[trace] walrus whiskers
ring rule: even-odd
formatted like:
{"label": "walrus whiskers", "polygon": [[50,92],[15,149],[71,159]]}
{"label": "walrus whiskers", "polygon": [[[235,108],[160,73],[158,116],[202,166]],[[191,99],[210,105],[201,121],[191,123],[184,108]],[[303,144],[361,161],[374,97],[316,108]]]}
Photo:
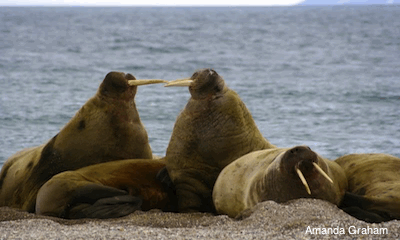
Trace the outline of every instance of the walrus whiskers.
{"label": "walrus whiskers", "polygon": [[179,86],[188,87],[186,86],[191,86],[194,81],[195,80],[193,80],[189,78],[185,78],[183,79],[179,79],[171,81],[170,81],[165,85],[164,86],[164,87]]}
{"label": "walrus whiskers", "polygon": [[149,85],[147,84],[167,83],[169,82],[167,80],[157,79],[139,79],[137,80],[129,80],[128,83],[130,86]]}
{"label": "walrus whiskers", "polygon": [[307,182],[305,178],[304,177],[304,176],[299,168],[296,167],[296,171],[300,179],[305,187],[308,194],[311,195],[311,192]]}
{"label": "walrus whiskers", "polygon": [[333,184],[333,181],[323,170],[317,163],[313,162],[314,167],[317,169],[319,173],[323,176],[329,181]]}

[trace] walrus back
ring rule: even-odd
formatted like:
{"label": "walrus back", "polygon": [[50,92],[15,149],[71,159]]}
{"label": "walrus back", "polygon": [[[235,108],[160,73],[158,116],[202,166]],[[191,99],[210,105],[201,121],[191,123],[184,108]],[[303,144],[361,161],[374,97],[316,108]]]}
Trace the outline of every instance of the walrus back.
{"label": "walrus back", "polygon": [[[213,200],[217,213],[222,214],[226,214],[230,217],[235,217],[244,210],[252,207],[262,201],[263,193],[267,190],[263,180],[263,172],[259,169],[267,169],[276,155],[282,150],[276,149],[272,149],[270,150],[261,150],[252,152],[241,157],[234,161],[223,169],[219,175],[214,186],[213,193]],[[271,155],[272,152],[278,152],[275,154]]]}
{"label": "walrus back", "polygon": [[[349,198],[345,198],[343,205],[347,208],[353,206],[379,215],[383,219],[378,221],[385,221],[393,219],[400,219],[400,179],[399,175],[400,163],[400,158],[387,154],[350,154],[338,158],[334,161],[341,166],[344,170],[348,180],[348,191],[352,194],[348,194]],[[367,221],[369,219],[361,219]]]}
{"label": "walrus back", "polygon": [[11,156],[5,163],[1,171],[0,178],[0,206],[7,206],[15,208],[20,208],[26,200],[25,196],[22,194],[24,186],[26,185],[26,180],[31,174],[32,169],[38,164],[43,149],[45,145],[38,146],[22,150]]}

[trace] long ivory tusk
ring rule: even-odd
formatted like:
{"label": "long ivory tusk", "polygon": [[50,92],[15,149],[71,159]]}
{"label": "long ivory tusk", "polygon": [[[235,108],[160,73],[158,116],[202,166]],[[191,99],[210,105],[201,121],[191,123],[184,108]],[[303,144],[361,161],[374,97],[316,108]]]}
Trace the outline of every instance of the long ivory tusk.
{"label": "long ivory tusk", "polygon": [[184,78],[186,79],[179,79],[171,81],[170,81],[165,85],[164,86],[164,87],[179,86],[191,86],[191,85],[193,82],[193,80],[189,78]]}
{"label": "long ivory tusk", "polygon": [[317,163],[313,162],[314,167],[318,170],[319,174],[320,172],[322,176],[323,176],[329,181],[333,184],[333,181],[323,170]]}
{"label": "long ivory tusk", "polygon": [[308,194],[311,195],[311,192],[307,182],[305,178],[304,177],[304,176],[299,168],[296,167],[296,171],[300,179],[305,187]]}
{"label": "long ivory tusk", "polygon": [[137,80],[129,80],[128,83],[130,86],[134,86],[145,85],[151,84],[164,83],[168,83],[168,81],[160,79],[139,79]]}

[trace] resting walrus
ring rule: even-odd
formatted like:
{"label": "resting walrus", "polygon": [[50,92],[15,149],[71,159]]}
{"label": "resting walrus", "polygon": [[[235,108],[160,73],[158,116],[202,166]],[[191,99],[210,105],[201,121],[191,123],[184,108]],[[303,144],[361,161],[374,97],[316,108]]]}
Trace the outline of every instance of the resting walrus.
{"label": "resting walrus", "polygon": [[211,194],[214,184],[221,170],[230,163],[241,156],[253,151],[275,147],[264,138],[257,127],[249,111],[239,97],[237,93],[227,87],[223,79],[212,69],[203,69],[194,73],[190,79],[184,79],[169,82],[166,86],[189,86],[191,97],[184,109],[177,118],[166,153],[166,160],[167,170],[171,179],[175,186],[178,198],[180,212],[202,211],[207,212],[214,211]]}
{"label": "resting walrus", "polygon": [[306,146],[298,146],[291,148],[279,148],[256,151],[243,156],[233,162],[223,169],[218,178],[215,184],[213,192],[213,199],[217,213],[235,217],[244,210],[251,208],[260,202],[270,200],[281,203],[294,199],[303,198],[316,198],[326,200],[334,204],[339,205],[347,188],[347,182],[346,177],[342,169],[334,162],[321,157]]}
{"label": "resting walrus", "polygon": [[54,175],[64,171],[71,170],[98,163],[122,159],[141,158],[152,158],[152,154],[148,139],[147,133],[141,121],[135,105],[134,98],[137,91],[137,85],[165,82],[161,80],[152,81],[146,80],[135,80],[134,75],[117,72],[110,72],[106,76],[94,97],[88,100],[68,123],[47,144],[23,150],[10,157],[5,163],[0,174],[0,206],[7,206],[33,212],[35,208],[35,201],[37,192],[42,185]]}
{"label": "resting walrus", "polygon": [[345,171],[348,181],[348,191],[345,196],[341,207],[344,211],[357,218],[369,222],[377,222],[388,221],[394,219],[400,220],[400,158],[386,154],[377,154],[353,154],[342,156],[335,160]]}
{"label": "resting walrus", "polygon": [[82,218],[114,218],[127,215],[139,209],[145,211],[152,209],[160,209],[166,211],[172,211],[176,210],[176,199],[174,189],[162,185],[161,181],[156,178],[157,174],[165,165],[161,159],[129,159],[97,164],[89,166],[73,171],[65,171],[54,176],[41,187],[37,195],[36,208],[36,214],[52,216],[71,219]]}

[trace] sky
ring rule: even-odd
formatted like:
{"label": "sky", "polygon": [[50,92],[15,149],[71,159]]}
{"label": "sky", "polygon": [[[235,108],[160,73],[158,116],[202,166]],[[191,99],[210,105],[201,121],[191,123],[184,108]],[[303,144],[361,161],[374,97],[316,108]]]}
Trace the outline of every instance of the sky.
{"label": "sky", "polygon": [[245,6],[250,5],[278,6],[288,6],[295,5],[305,0],[0,0],[0,6],[99,6],[97,5],[106,6],[173,6],[202,5],[212,6],[225,5]]}

